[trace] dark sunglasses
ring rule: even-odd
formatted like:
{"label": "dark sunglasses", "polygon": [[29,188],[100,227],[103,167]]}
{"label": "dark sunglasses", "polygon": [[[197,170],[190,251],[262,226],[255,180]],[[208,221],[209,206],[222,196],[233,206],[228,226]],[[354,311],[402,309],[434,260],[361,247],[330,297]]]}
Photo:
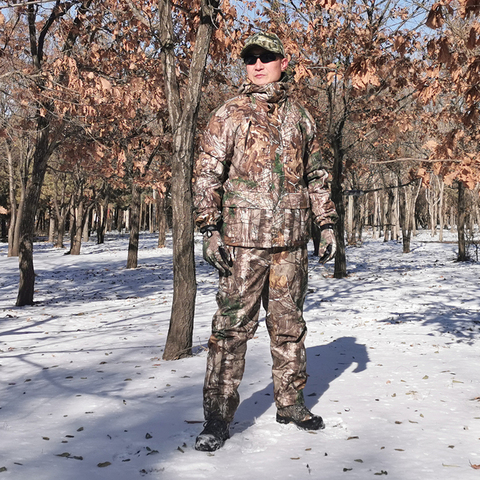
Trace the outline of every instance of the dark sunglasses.
{"label": "dark sunglasses", "polygon": [[255,65],[258,59],[264,64],[273,62],[273,61],[277,60],[277,56],[275,53],[271,52],[265,52],[259,55],[249,54],[244,58],[244,63],[247,65]]}

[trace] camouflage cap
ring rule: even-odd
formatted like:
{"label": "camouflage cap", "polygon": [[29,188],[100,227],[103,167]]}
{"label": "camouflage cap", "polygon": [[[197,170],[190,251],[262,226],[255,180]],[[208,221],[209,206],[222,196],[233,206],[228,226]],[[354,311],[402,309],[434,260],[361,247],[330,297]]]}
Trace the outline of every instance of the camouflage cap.
{"label": "camouflage cap", "polygon": [[244,47],[241,52],[240,56],[243,58],[245,57],[247,52],[252,48],[256,46],[263,48],[271,52],[276,53],[284,57],[285,57],[285,52],[284,47],[281,41],[278,36],[272,33],[264,33],[260,32],[253,35],[246,40]]}

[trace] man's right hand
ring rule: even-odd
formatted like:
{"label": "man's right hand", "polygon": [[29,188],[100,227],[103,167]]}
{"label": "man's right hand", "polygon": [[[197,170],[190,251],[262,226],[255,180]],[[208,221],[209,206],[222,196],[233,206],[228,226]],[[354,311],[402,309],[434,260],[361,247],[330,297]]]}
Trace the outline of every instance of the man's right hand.
{"label": "man's right hand", "polygon": [[319,263],[324,264],[335,257],[336,251],[336,240],[334,231],[332,225],[327,225],[321,228],[321,237],[319,251]]}
{"label": "man's right hand", "polygon": [[225,276],[231,275],[230,269],[233,265],[229,252],[224,244],[219,231],[217,230],[207,230],[203,236],[203,257],[209,264],[218,269],[221,274]]}

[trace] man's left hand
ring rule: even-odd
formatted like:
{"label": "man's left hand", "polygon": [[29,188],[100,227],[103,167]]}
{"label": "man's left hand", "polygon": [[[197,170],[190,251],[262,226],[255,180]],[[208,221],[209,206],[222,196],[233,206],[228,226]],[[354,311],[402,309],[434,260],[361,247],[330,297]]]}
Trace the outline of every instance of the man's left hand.
{"label": "man's left hand", "polygon": [[319,248],[319,263],[324,264],[335,257],[336,249],[336,240],[334,231],[332,225],[321,226],[321,236]]}

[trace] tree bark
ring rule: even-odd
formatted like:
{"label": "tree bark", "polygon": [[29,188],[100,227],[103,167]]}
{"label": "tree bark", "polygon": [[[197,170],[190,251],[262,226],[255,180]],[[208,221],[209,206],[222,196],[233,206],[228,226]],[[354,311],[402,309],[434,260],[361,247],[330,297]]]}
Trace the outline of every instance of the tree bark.
{"label": "tree bark", "polygon": [[33,259],[33,243],[35,223],[35,216],[48,161],[51,154],[49,139],[49,120],[45,117],[38,114],[37,119],[37,142],[33,158],[33,164],[31,176],[27,185],[26,195],[24,205],[20,226],[19,263],[20,278],[16,306],[33,305],[35,277]]}
{"label": "tree bark", "polygon": [[15,191],[15,178],[12,154],[11,149],[11,140],[7,137],[5,144],[8,164],[9,176],[9,189],[10,211],[10,222],[8,232],[8,256],[18,256],[18,241],[15,245],[15,227],[18,222],[18,215],[16,198]]}
{"label": "tree bark", "polygon": [[97,223],[97,244],[103,244],[105,240],[105,234],[108,216],[108,209],[110,193],[110,189],[107,183],[104,186],[104,197],[102,202],[98,201],[96,205]]}
{"label": "tree bark", "polygon": [[132,195],[131,206],[130,229],[127,263],[126,268],[131,269],[137,268],[138,262],[139,231],[140,223],[140,210],[141,194],[139,186],[134,182],[132,180]]}
{"label": "tree bark", "polygon": [[439,237],[439,241],[443,244],[444,222],[444,182],[442,177],[438,177],[439,185]]}
{"label": "tree bark", "polygon": [[458,209],[457,218],[458,246],[458,252],[457,261],[467,261],[468,257],[466,249],[465,232],[466,207],[465,200],[465,188],[464,184],[460,181],[457,182],[458,188]]}
{"label": "tree bark", "polygon": [[400,224],[402,231],[402,237],[403,253],[410,253],[411,249],[411,227],[410,206],[411,198],[410,186],[403,187],[403,196],[400,197],[399,210]]}
{"label": "tree bark", "polygon": [[192,178],[195,130],[208,51],[213,31],[213,18],[219,5],[219,0],[201,0],[201,17],[196,36],[190,69],[187,89],[184,101],[181,101],[178,81],[176,77],[176,61],[172,15],[172,5],[170,0],[159,0],[160,31],[162,43],[162,60],[165,78],[165,85],[170,121],[173,131],[172,186],[173,240],[173,276],[174,290],[169,331],[163,356],[164,360],[173,360],[191,355],[196,292],[194,245],[194,222],[192,212]]}
{"label": "tree bark", "polygon": [[348,245],[355,245],[356,241],[355,239],[354,214],[354,195],[349,195],[347,199],[347,209],[348,213],[347,218],[347,241]]}
{"label": "tree bark", "polygon": [[156,199],[157,205],[156,211],[157,217],[158,234],[158,238],[157,247],[160,248],[164,248],[166,239],[166,230],[167,226],[165,206],[165,196],[158,194]]}
{"label": "tree bark", "polygon": [[72,215],[73,221],[71,227],[71,240],[70,255],[80,255],[82,241],[83,231],[84,224],[86,220],[86,215],[89,211],[85,209],[85,201],[83,197],[83,189],[80,189],[79,198],[78,204],[72,208]]}
{"label": "tree bark", "polygon": [[50,204],[49,209],[49,226],[48,243],[54,244],[56,227],[56,218],[52,207]]}
{"label": "tree bark", "polygon": [[337,245],[337,249],[335,257],[334,278],[343,278],[347,276],[345,239],[345,207],[343,199],[342,177],[343,173],[343,151],[341,145],[341,138],[337,136],[332,143],[334,154],[333,177],[331,191],[331,196],[332,200],[335,204],[338,218],[335,228],[335,232]]}

